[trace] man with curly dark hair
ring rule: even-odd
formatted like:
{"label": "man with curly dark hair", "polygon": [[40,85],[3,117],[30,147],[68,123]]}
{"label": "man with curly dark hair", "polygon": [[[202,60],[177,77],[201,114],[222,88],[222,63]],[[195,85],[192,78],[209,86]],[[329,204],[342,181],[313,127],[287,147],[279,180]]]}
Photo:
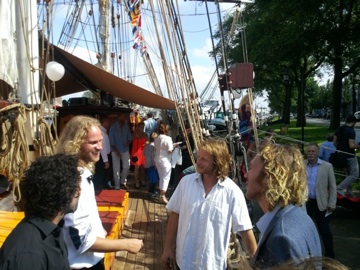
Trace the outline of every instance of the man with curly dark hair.
{"label": "man with curly dark hair", "polygon": [[67,254],[66,246],[63,239],[62,232],[63,218],[65,214],[73,212],[76,210],[80,192],[80,174],[77,168],[78,164],[78,158],[74,156],[60,154],[49,157],[41,157],[34,161],[26,172],[25,177],[20,183],[21,197],[20,207],[24,209],[25,217],[14,229],[5,241],[1,249],[0,256],[0,269],[70,269]]}

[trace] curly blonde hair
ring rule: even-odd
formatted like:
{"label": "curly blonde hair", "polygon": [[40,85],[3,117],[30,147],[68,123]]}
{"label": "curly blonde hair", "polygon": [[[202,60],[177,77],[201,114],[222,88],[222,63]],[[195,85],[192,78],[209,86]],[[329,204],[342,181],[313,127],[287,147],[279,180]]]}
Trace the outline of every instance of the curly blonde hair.
{"label": "curly blonde hair", "polygon": [[[92,117],[86,116],[76,116],[71,119],[66,125],[62,131],[57,146],[56,152],[65,154],[70,155],[75,155],[79,156],[80,152],[81,145],[83,144],[84,140],[88,133],[90,128],[93,126],[100,128],[100,122],[96,119]],[[86,164],[84,161],[80,160],[79,165],[93,170],[94,164],[90,163]]]}
{"label": "curly blonde hair", "polygon": [[266,174],[268,181],[267,186],[265,189],[265,195],[266,199],[269,204],[269,208],[270,212],[277,204],[281,207],[291,204],[302,206],[307,199],[308,192],[307,183],[306,169],[303,157],[299,149],[291,146],[275,144],[270,143],[264,146],[260,151],[260,155],[264,164],[264,173]]}
{"label": "curly blonde hair", "polygon": [[217,176],[218,180],[219,179],[225,180],[223,179],[228,176],[229,172],[229,168],[230,156],[228,148],[226,142],[224,141],[209,139],[210,140],[205,140],[201,142],[198,148],[203,150],[209,153],[213,158]]}

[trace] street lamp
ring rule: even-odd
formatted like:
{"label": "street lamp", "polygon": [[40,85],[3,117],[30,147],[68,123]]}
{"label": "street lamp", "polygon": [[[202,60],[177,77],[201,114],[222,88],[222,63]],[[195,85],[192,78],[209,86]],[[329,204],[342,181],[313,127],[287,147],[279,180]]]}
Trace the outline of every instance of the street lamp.
{"label": "street lamp", "polygon": [[290,80],[289,79],[289,75],[285,74],[283,77],[283,82],[286,84],[288,84]]}
{"label": "street lamp", "polygon": [[359,80],[359,76],[357,73],[355,76],[354,72],[350,77],[350,78],[352,82],[352,112],[353,114],[357,111],[357,107],[356,90],[356,84]]}
{"label": "street lamp", "polygon": [[283,75],[283,81],[285,89],[285,99],[283,109],[283,120],[284,124],[289,124],[290,122],[290,116],[291,108],[290,110],[291,98],[291,93],[290,78],[287,72]]}
{"label": "street lamp", "polygon": [[300,98],[300,117],[301,129],[301,142],[302,140],[301,148],[303,154],[304,152],[304,133],[305,119],[304,104],[305,86],[305,71],[303,67],[301,70],[301,79]]}

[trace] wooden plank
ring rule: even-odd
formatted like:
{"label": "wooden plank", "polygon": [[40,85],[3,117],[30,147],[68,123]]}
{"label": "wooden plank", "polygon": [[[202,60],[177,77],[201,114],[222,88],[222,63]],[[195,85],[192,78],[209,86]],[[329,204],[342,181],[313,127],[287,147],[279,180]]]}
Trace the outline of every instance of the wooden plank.
{"label": "wooden plank", "polygon": [[[125,222],[123,231],[121,239],[122,238],[131,238],[131,234],[132,226],[136,213],[136,206],[134,208],[133,204],[137,202],[130,199],[129,202],[129,208]],[[120,251],[115,253],[115,261],[113,265],[113,270],[117,270],[128,269],[125,266],[127,260],[127,256],[128,252],[124,251]],[[135,264],[134,260],[132,263]],[[135,210],[131,210],[134,209],[135,209]]]}
{"label": "wooden plank", "polygon": [[126,252],[117,252],[115,261],[112,270],[134,269],[139,270],[153,270],[162,269],[161,262],[160,260],[163,248],[164,235],[166,227],[167,217],[167,212],[164,205],[159,203],[157,200],[149,199],[145,190],[130,190],[129,209],[123,232],[122,238],[138,238],[144,240],[144,248],[137,254],[130,254]]}
{"label": "wooden plank", "polygon": [[[163,246],[165,239],[165,235],[167,220],[167,216],[165,208],[163,204],[157,203],[155,205],[155,218],[156,224],[154,233],[155,251],[155,261],[154,265],[155,269],[160,269],[162,268],[161,261],[160,259],[163,251]],[[165,212],[165,216],[164,218],[164,214]]]}
{"label": "wooden plank", "polygon": [[[139,229],[139,233],[138,237],[139,239],[143,239],[144,243],[144,247],[141,252],[142,253],[138,253],[136,257],[141,261],[142,267],[137,267],[134,269],[149,269],[149,265],[145,263],[149,255],[150,257],[152,252],[151,251],[152,247],[148,247],[148,242],[147,244],[146,237],[148,236],[147,232],[151,219],[150,215],[149,208],[150,203],[148,199],[143,198],[138,202],[142,204],[141,220],[139,224],[140,225]],[[149,242],[153,242],[151,238]]]}
{"label": "wooden plank", "polygon": [[[141,199],[137,199],[136,202],[136,214],[133,221],[132,226],[131,234],[131,238],[139,238],[139,227],[140,229],[139,223],[141,220],[143,209],[143,204],[141,203]],[[127,264],[125,265],[125,269],[136,269],[138,263],[137,260],[138,258],[138,260],[142,257],[140,256],[142,252],[143,251],[138,252],[140,253],[139,256],[136,254],[134,254],[128,253],[127,258]],[[136,264],[132,264],[134,263],[131,263],[136,261],[137,262]],[[129,261],[129,265],[128,263]]]}
{"label": "wooden plank", "polygon": [[157,259],[155,256],[155,251],[156,247],[154,239],[154,235],[156,224],[157,226],[155,219],[155,204],[153,201],[149,200],[147,201],[148,209],[148,223],[146,229],[146,231],[144,237],[144,246],[146,254],[145,260],[145,264],[148,268],[146,269],[153,270],[159,269],[160,268],[155,268],[156,266],[155,264]]}

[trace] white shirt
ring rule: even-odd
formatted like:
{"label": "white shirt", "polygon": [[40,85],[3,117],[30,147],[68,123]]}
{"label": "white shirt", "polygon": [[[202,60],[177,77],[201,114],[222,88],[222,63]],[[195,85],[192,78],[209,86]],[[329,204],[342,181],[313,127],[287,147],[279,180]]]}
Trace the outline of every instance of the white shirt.
{"label": "white shirt", "polygon": [[105,238],[105,232],[98,211],[95,196],[94,187],[92,182],[87,179],[93,175],[87,168],[80,168],[78,169],[84,172],[81,175],[81,191],[77,210],[73,213],[66,214],[64,218],[64,239],[68,249],[68,257],[71,268],[75,269],[88,268],[95,265],[104,257],[104,253],[93,252],[88,250],[95,242],[97,237]]}
{"label": "white shirt", "polygon": [[166,163],[170,163],[172,154],[171,152],[168,152],[173,150],[173,142],[171,137],[164,134],[160,134],[155,140],[154,142],[155,150],[156,150],[155,155],[155,163],[161,163],[165,162]]}
{"label": "white shirt", "polygon": [[171,162],[172,168],[175,168],[177,164],[178,165],[182,165],[182,153],[180,147],[176,147],[172,153],[171,158]]}
{"label": "white shirt", "polygon": [[108,162],[108,153],[109,155],[111,151],[109,139],[107,132],[107,131],[104,127],[100,126],[100,127],[102,134],[103,137],[102,142],[102,149],[100,151],[101,156],[104,163],[107,162]]}
{"label": "white shirt", "polygon": [[231,231],[237,232],[252,229],[252,225],[244,196],[240,189],[230,178],[226,178],[223,182],[219,181],[206,196],[201,175],[196,173],[185,176],[179,184],[166,207],[169,210],[179,214],[179,221],[176,242],[176,257],[177,263],[181,269],[191,270],[192,269],[226,269],[226,265],[227,253]]}

